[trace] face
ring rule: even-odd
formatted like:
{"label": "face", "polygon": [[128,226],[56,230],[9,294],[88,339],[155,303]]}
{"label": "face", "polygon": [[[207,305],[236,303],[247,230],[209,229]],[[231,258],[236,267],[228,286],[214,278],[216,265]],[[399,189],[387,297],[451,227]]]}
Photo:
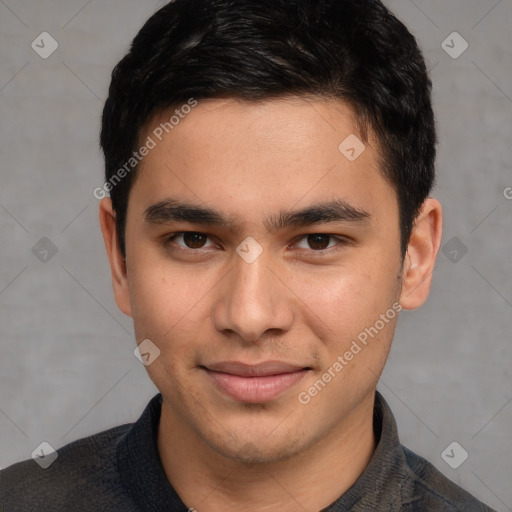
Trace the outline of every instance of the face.
{"label": "face", "polygon": [[[164,397],[163,413],[218,453],[241,461],[277,461],[297,454],[346,426],[372,395],[388,354],[398,314],[401,288],[400,240],[397,195],[378,170],[376,141],[370,138],[363,152],[354,143],[338,148],[347,137],[357,135],[353,110],[340,102],[292,98],[251,104],[230,99],[202,101],[168,134],[164,134],[142,162],[129,196],[126,230],[126,274],[122,285],[115,285],[116,300],[123,311],[133,317],[138,344],[148,338],[161,352],[146,370]],[[151,119],[142,141],[161,123],[167,121],[173,112],[163,112]]]}

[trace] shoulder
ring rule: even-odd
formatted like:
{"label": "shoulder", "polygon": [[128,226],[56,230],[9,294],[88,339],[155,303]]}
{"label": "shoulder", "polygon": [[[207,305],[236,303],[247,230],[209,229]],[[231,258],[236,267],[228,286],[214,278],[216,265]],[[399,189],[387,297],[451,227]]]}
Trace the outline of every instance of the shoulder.
{"label": "shoulder", "polygon": [[116,427],[73,442],[57,450],[57,458],[45,469],[32,459],[12,465],[0,472],[0,511],[5,512],[27,512],[44,510],[48,512],[70,510],[70,507],[76,510],[107,510],[109,504],[116,505],[123,503],[122,489],[119,483],[116,455],[117,444],[130,429],[130,424]]}
{"label": "shoulder", "polygon": [[446,477],[429,462],[405,447],[402,446],[407,463],[408,477],[403,488],[404,495],[402,502],[406,510],[418,512],[435,510],[437,512],[496,512]]}

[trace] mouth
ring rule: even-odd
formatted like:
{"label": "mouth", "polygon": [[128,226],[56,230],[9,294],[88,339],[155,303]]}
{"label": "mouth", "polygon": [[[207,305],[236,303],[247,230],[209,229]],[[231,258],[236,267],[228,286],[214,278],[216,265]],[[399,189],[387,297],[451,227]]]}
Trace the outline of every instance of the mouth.
{"label": "mouth", "polygon": [[268,361],[253,365],[231,361],[229,362],[216,363],[206,366],[201,366],[216,387],[224,394],[238,401],[249,403],[264,403],[277,398],[301,381],[312,368],[278,361]]}

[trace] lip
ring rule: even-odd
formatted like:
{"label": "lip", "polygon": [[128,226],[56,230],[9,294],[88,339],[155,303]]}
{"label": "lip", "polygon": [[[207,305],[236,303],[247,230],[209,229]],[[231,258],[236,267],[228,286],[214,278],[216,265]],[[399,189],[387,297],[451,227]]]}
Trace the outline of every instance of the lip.
{"label": "lip", "polygon": [[210,364],[202,368],[212,380],[215,385],[225,394],[236,400],[248,403],[258,403],[267,402],[278,397],[302,380],[311,368],[278,361],[268,361],[253,365],[234,361]]}

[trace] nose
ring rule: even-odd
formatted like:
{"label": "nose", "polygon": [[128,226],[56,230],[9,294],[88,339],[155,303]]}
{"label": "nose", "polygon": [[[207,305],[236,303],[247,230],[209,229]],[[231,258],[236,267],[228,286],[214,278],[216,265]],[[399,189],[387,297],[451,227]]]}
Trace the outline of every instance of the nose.
{"label": "nose", "polygon": [[243,340],[250,343],[257,343],[265,338],[265,334],[278,335],[288,331],[292,326],[294,315],[290,291],[277,276],[278,272],[271,270],[270,261],[262,255],[254,262],[248,263],[237,256],[234,267],[222,282],[218,290],[218,296],[212,311],[213,322],[216,329],[227,334],[235,333]]}

